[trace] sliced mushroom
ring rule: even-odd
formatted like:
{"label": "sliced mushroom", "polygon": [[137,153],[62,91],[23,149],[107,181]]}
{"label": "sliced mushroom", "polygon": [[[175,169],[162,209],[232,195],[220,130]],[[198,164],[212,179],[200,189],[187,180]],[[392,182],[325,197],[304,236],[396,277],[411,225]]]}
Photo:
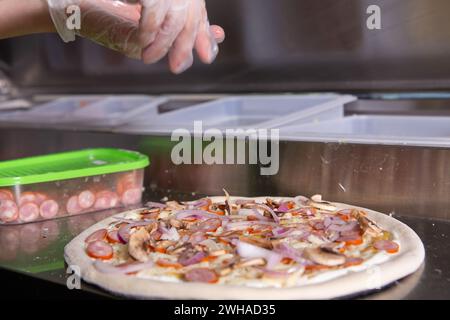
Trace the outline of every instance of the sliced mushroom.
{"label": "sliced mushroom", "polygon": [[241,267],[239,268],[258,266],[262,266],[266,264],[266,261],[262,258],[255,258],[253,259],[245,260],[236,264],[236,267]]}
{"label": "sliced mushroom", "polygon": [[374,222],[367,218],[365,213],[361,211],[356,211],[356,210],[352,213],[357,220],[364,232],[365,233],[369,234],[370,236],[377,237],[382,235],[383,234],[383,230]]}
{"label": "sliced mushroom", "polygon": [[169,201],[167,202],[166,203],[167,207],[172,210],[181,210],[185,209],[185,206],[182,205],[176,201]]}
{"label": "sliced mushroom", "polygon": [[183,226],[183,222],[179,220],[175,219],[174,220],[173,218],[169,220],[170,225],[176,228],[181,228]]}
{"label": "sliced mushroom", "polygon": [[211,252],[210,251],[210,256],[219,256],[227,254],[227,251],[222,249],[223,250],[219,250]]}
{"label": "sliced mushroom", "polygon": [[338,208],[329,202],[323,201],[321,195],[314,195],[308,203],[311,207],[321,210],[328,211],[336,211],[337,209]]}
{"label": "sliced mushroom", "polygon": [[322,248],[306,248],[304,251],[304,256],[308,259],[318,264],[324,265],[327,266],[338,266],[344,264],[346,260],[345,256],[340,255]]}
{"label": "sliced mushroom", "polygon": [[141,228],[132,234],[131,234],[128,246],[128,253],[135,259],[139,261],[144,262],[148,261],[149,257],[147,251],[147,243],[150,239],[150,235],[145,228]]}

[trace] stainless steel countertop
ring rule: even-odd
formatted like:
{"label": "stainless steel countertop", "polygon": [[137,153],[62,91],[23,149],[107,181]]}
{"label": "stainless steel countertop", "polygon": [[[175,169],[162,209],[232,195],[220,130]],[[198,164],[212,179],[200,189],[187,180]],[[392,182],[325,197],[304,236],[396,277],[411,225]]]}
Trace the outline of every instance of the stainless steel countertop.
{"label": "stainless steel countertop", "polygon": [[[41,222],[15,226],[0,226],[0,267],[19,272],[24,272],[31,277],[43,279],[65,286],[67,279],[66,269],[63,256],[63,248],[69,241],[89,226],[121,210],[117,209],[107,211],[64,218],[46,222]],[[360,294],[349,298],[372,299],[450,299],[450,252],[447,247],[450,235],[450,221],[420,218],[416,217],[396,216],[396,218],[410,226],[420,237],[424,243],[426,252],[426,260],[423,266],[415,273],[380,290]],[[115,297],[90,284],[82,283],[82,290],[97,294],[100,296]],[[178,199],[188,199],[195,198],[191,195],[179,194],[171,196]],[[153,196],[146,198],[157,201],[165,194],[152,192]]]}
{"label": "stainless steel countertop", "polygon": [[[197,197],[201,194],[215,195],[222,194],[223,187],[232,194],[251,196],[271,195],[290,196],[301,194],[310,195],[320,192],[327,200],[352,204],[392,214],[412,227],[423,240],[426,250],[426,261],[422,269],[415,274],[377,293],[359,297],[367,298],[408,299],[430,298],[450,299],[450,209],[449,204],[450,196],[450,148],[390,146],[357,144],[287,141],[280,142],[280,172],[274,176],[261,176],[258,165],[176,165],[171,162],[170,154],[174,143],[167,137],[160,137],[66,130],[11,128],[0,128],[0,160],[4,160],[76,149],[98,147],[116,147],[139,151],[150,156],[152,164],[146,169],[145,184],[148,199],[157,200],[164,196],[174,199]],[[93,214],[19,226],[0,227],[0,266],[19,272],[24,271],[33,277],[38,277],[64,285],[66,278],[62,253],[64,245],[84,229],[114,212],[102,212]],[[83,288],[89,291],[104,293],[84,283]]]}

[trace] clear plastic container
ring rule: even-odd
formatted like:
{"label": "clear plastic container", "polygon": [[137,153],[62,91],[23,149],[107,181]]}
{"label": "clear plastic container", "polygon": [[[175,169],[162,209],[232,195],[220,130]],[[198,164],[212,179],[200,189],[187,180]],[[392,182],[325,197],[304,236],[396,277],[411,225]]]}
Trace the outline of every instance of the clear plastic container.
{"label": "clear plastic container", "polygon": [[294,124],[298,124],[331,119],[343,117],[343,105],[357,99],[352,96],[345,96],[334,94],[312,94],[310,95],[272,95],[238,96],[220,99],[160,115],[156,118],[133,122],[120,130],[124,132],[155,133],[167,134],[178,128],[193,130],[195,121],[202,121],[203,128],[231,129],[236,128],[274,128]]}
{"label": "clear plastic container", "polygon": [[48,124],[65,124],[76,125],[80,127],[86,126],[91,127],[112,127],[121,125],[145,112],[156,110],[157,106],[166,100],[162,98],[156,98],[148,96],[112,96],[108,97],[90,96],[77,96],[62,98],[35,107],[28,111],[16,112],[5,114],[3,120],[19,123]]}
{"label": "clear plastic container", "polygon": [[431,145],[448,145],[450,142],[450,117],[412,116],[373,116],[369,115],[361,116],[356,115],[334,120],[326,121],[314,124],[291,126],[286,127],[281,130],[282,137],[288,139],[339,141],[352,142],[358,142],[362,141],[367,142],[377,143]]}
{"label": "clear plastic container", "polygon": [[118,126],[126,123],[132,119],[146,113],[158,114],[157,107],[167,99],[163,98],[156,98],[145,96],[124,96],[122,97],[111,97],[93,104],[86,108],[75,110],[68,121],[73,124],[76,124],[92,126]]}
{"label": "clear plastic container", "polygon": [[80,151],[49,155],[2,162],[0,164],[0,224],[17,224],[52,219],[59,217],[103,210],[125,206],[132,206],[140,203],[143,191],[144,168],[148,165],[149,161],[147,157],[139,153],[116,149],[89,149]]}

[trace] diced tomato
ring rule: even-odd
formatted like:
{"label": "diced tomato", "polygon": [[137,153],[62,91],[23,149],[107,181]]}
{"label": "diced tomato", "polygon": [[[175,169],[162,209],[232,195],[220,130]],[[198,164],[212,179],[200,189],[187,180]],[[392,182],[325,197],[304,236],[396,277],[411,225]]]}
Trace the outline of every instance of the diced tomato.
{"label": "diced tomato", "polygon": [[207,211],[214,214],[223,216],[224,214],[225,216],[225,212],[223,211],[221,211],[217,210],[219,211],[209,210],[209,209],[205,211]]}
{"label": "diced tomato", "polygon": [[290,258],[284,257],[286,258],[284,258],[280,261],[284,264],[290,264],[293,260]]}
{"label": "diced tomato", "polygon": [[251,228],[247,228],[246,231],[251,234],[256,233],[256,232],[253,228],[249,227]]}
{"label": "diced tomato", "polygon": [[167,268],[173,268],[178,269],[184,267],[179,263],[175,262],[171,262],[167,260],[163,259],[160,259],[155,263],[159,266]]}
{"label": "diced tomato", "polygon": [[209,256],[205,257],[200,261],[204,262],[208,262],[216,260],[218,257],[216,256]]}
{"label": "diced tomato", "polygon": [[155,251],[161,253],[165,253],[167,252],[166,248],[161,247],[157,247],[156,246]]}

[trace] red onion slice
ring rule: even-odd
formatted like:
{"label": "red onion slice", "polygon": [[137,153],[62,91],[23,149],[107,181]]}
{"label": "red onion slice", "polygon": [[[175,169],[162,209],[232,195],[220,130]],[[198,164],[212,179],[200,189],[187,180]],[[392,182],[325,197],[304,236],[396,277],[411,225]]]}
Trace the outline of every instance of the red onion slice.
{"label": "red onion slice", "polygon": [[264,210],[269,212],[272,216],[274,221],[277,223],[279,223],[280,220],[276,213],[268,206],[264,204],[254,203],[256,204],[252,204],[251,207],[256,207]]}
{"label": "red onion slice", "polygon": [[271,269],[283,260],[281,255],[273,251],[268,250],[239,240],[235,242],[238,254],[243,258],[247,259],[260,258],[264,258],[267,263],[267,268]]}
{"label": "red onion slice", "polygon": [[277,209],[277,211],[281,213],[285,213],[289,211],[288,202],[282,202]]}
{"label": "red onion slice", "polygon": [[288,228],[279,227],[272,229],[273,238],[282,238],[286,237],[296,230],[297,229],[292,228]]}
{"label": "red onion slice", "polygon": [[305,263],[305,259],[302,258],[302,252],[295,249],[285,243],[280,243],[275,249],[275,251],[282,255],[284,257],[290,258],[298,263],[303,264]]}
{"label": "red onion slice", "polygon": [[314,212],[312,208],[308,207],[303,207],[301,208],[297,208],[291,209],[287,212],[294,213],[294,212],[297,213],[306,214],[308,216],[314,216]]}
{"label": "red onion slice", "polygon": [[162,209],[166,207],[166,205],[162,203],[154,202],[148,202],[144,205],[147,207],[151,209],[154,208],[158,208]]}
{"label": "red onion slice", "polygon": [[135,262],[123,264],[115,266],[111,264],[97,260],[93,263],[96,270],[102,273],[111,274],[126,274],[138,272],[143,270],[149,268],[153,267],[153,261],[149,260],[149,261],[143,263],[139,262]]}
{"label": "red onion slice", "polygon": [[343,232],[356,231],[359,227],[357,222],[356,221],[352,221],[352,222],[341,225],[331,224],[328,228],[327,230],[332,231]]}
{"label": "red onion slice", "polygon": [[205,198],[192,202],[188,202],[187,205],[191,208],[197,209],[201,207],[208,206],[209,206],[210,202],[209,199]]}
{"label": "red onion slice", "polygon": [[194,233],[187,237],[186,241],[183,242],[188,242],[192,244],[192,245],[196,245],[201,242],[207,239],[206,234],[205,236],[204,232],[194,232]]}
{"label": "red onion slice", "polygon": [[160,239],[163,240],[178,241],[180,238],[180,236],[176,228],[173,227],[171,228],[162,234]]}
{"label": "red onion slice", "polygon": [[195,231],[207,233],[205,232],[215,232],[222,224],[222,220],[221,220],[217,218],[213,218],[215,219],[210,219],[200,222],[193,230]]}
{"label": "red onion slice", "polygon": [[203,252],[201,251],[196,253],[192,256],[188,257],[183,256],[183,253],[178,260],[179,263],[184,266],[188,266],[199,263],[202,259],[206,257],[206,254]]}
{"label": "red onion slice", "polygon": [[127,243],[128,243],[130,235],[130,230],[135,227],[144,226],[146,226],[154,222],[155,221],[141,221],[139,222],[131,223],[123,226],[118,229],[118,237],[122,243],[126,244]]}

